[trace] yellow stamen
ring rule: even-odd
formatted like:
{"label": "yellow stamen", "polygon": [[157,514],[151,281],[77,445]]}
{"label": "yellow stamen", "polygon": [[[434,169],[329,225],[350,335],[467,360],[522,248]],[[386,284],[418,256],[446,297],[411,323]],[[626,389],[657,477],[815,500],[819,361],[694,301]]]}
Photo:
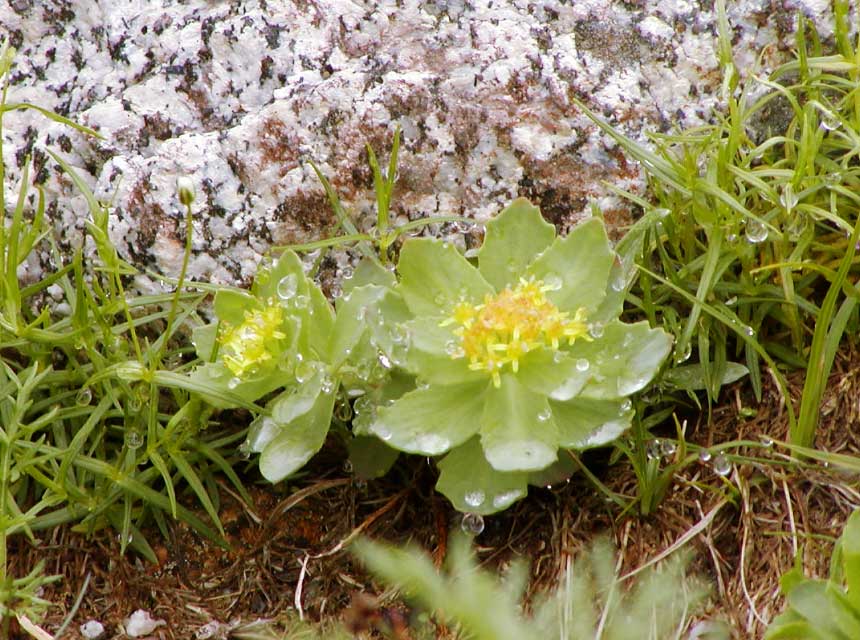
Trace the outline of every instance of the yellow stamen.
{"label": "yellow stamen", "polygon": [[452,315],[443,321],[440,326],[457,325],[452,334],[460,339],[461,348],[448,351],[453,359],[468,358],[470,369],[485,371],[490,374],[496,387],[500,386],[502,369],[509,364],[512,372],[519,371],[519,360],[529,352],[538,348],[559,349],[561,339],[567,339],[569,345],[579,338],[590,340],[585,319],[585,308],[578,309],[571,320],[567,312],[561,312],[545,295],[550,289],[542,281],[521,279],[516,286],[507,288],[494,296],[487,295],[482,304],[473,305],[466,301],[459,302],[455,307]]}
{"label": "yellow stamen", "polygon": [[244,320],[241,324],[234,326],[227,325],[219,339],[224,348],[222,359],[226,367],[237,377],[243,378],[273,358],[273,350],[277,351],[276,341],[286,338],[286,334],[279,330],[283,323],[283,307],[273,304],[262,310],[245,311]]}

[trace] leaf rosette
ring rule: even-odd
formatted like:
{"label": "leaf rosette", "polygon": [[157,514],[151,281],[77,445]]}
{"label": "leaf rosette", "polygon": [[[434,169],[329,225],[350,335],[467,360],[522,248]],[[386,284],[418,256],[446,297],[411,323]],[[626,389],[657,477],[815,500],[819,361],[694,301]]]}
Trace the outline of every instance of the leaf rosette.
{"label": "leaf rosette", "polygon": [[328,344],[334,325],[333,311],[319,288],[305,276],[301,261],[293,252],[287,251],[273,264],[260,269],[249,292],[233,289],[222,289],[215,295],[214,308],[218,322],[199,327],[192,335],[198,355],[208,362],[190,375],[208,402],[222,409],[252,402],[280,388],[285,389],[267,403],[265,410],[252,422],[243,451],[260,453],[260,471],[271,482],[279,481],[301,468],[321,447],[328,432],[339,381],[332,374],[327,362]]}
{"label": "leaf rosette", "polygon": [[627,324],[619,320],[624,286],[617,286],[618,265],[601,220],[594,217],[579,224],[565,237],[557,237],[554,229],[526,199],[518,199],[487,225],[485,239],[474,266],[450,244],[434,239],[413,239],[404,243],[398,263],[399,282],[393,291],[401,299],[405,317],[396,327],[410,338],[397,362],[419,380],[417,387],[380,409],[369,431],[395,449],[427,456],[447,455],[440,462],[439,489],[462,511],[487,514],[502,510],[526,494],[528,483],[569,462],[558,458],[558,449],[584,449],[609,443],[629,427],[633,414],[629,396],[647,386],[671,349],[671,338],[660,329],[651,329],[646,322]]}

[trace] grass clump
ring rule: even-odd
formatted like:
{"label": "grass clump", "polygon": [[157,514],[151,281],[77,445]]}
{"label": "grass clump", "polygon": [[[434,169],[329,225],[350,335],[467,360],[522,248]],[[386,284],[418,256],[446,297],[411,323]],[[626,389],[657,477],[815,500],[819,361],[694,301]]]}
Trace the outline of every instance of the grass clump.
{"label": "grass clump", "polygon": [[[723,96],[726,107],[713,124],[678,133],[651,135],[652,150],[629,140],[582,107],[587,114],[647,171],[651,201],[624,193],[647,212],[620,243],[619,253],[639,275],[629,289],[628,301],[654,325],[661,325],[675,336],[674,359],[676,369],[664,378],[664,386],[690,392],[704,388],[710,408],[725,381],[737,378],[738,367],[746,367],[755,396],[761,400],[763,373],[769,370],[787,396],[784,372],[808,366],[809,376],[799,412],[787,401],[792,442],[811,445],[822,391],[840,338],[856,333],[858,327],[855,248],[857,239],[860,169],[856,162],[860,125],[857,88],[859,46],[852,45],[847,33],[848,4],[835,2],[837,54],[825,55],[816,33],[805,18],[799,17],[795,60],[779,67],[767,79],[751,75],[743,82],[732,58],[724,3],[719,2],[720,60],[724,75]],[[786,114],[783,122],[771,114]]]}

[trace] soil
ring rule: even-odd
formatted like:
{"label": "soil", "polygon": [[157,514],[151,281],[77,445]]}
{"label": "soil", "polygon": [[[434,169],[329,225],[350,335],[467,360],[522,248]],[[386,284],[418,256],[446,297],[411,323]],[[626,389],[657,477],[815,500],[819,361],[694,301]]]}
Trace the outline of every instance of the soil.
{"label": "soil", "polygon": [[[147,534],[160,562],[153,565],[129,553],[122,556],[116,534],[106,530],[87,537],[66,527],[46,532],[37,547],[18,537],[10,554],[14,575],[22,575],[42,558],[47,572],[63,576],[41,595],[54,604],[41,626],[52,634],[70,614],[78,597],[83,597],[62,638],[80,638],[79,625],[92,618],[105,624],[105,638],[124,638],[122,621],[139,608],[166,622],[149,636],[165,640],[216,637],[284,637],[280,635],[235,635],[242,629],[287,629],[299,611],[305,620],[348,620],[354,627],[395,626],[393,635],[362,631],[356,637],[411,638],[407,610],[394,593],[373,581],[345,548],[357,534],[399,543],[411,540],[429,551],[438,565],[445,559],[448,537],[461,518],[434,489],[435,469],[424,459],[402,458],[385,478],[367,483],[357,481],[348,470],[342,448],[332,440],[300,477],[274,487],[256,479],[252,464],[245,475],[254,504],[244,505],[223,482],[219,515],[227,533],[227,549],[199,537],[181,525],[171,524],[167,539],[155,528]],[[736,440],[750,443],[732,450],[733,469],[726,477],[716,473],[710,463],[695,462],[677,471],[663,499],[650,515],[642,516],[637,506],[623,513],[582,473],[556,488],[537,489],[507,511],[486,519],[486,528],[476,539],[477,555],[485,566],[499,567],[515,557],[526,557],[532,565],[531,593],[551,587],[570,556],[574,556],[599,534],[609,534],[619,550],[622,574],[637,569],[672,547],[693,551],[692,571],[712,583],[711,597],[697,618],[726,620],[737,638],[761,638],[768,621],[783,608],[778,579],[792,565],[798,552],[807,575],[826,577],[833,544],[851,511],[860,503],[857,477],[820,463],[792,461],[779,442],[787,439],[787,418],[776,386],[766,383],[762,402],[757,407],[748,387],[741,383],[725,390],[709,421],[706,411],[687,418],[687,440],[705,447]],[[859,455],[860,357],[847,347],[837,359],[824,402],[816,446],[825,451]],[[610,461],[607,450],[588,454],[583,461],[607,488],[631,498],[638,495],[636,476],[626,459]],[[804,379],[799,372],[790,378],[790,397],[799,399]],[[772,447],[761,447],[762,437],[777,441]],[[454,637],[440,625],[436,637]],[[745,406],[757,409],[754,417],[746,417]]]}

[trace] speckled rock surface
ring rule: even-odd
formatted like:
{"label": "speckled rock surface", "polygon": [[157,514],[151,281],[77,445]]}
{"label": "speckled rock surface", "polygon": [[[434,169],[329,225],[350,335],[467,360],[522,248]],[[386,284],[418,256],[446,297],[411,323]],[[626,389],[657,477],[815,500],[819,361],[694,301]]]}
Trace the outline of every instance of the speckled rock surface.
{"label": "speckled rock surface", "polygon": [[[3,153],[9,172],[6,189],[15,188],[26,153],[33,153],[37,179],[52,202],[51,215],[68,247],[80,242],[86,210],[84,202],[41,149],[48,147],[63,155],[113,208],[112,236],[126,260],[173,275],[178,271],[183,241],[175,185],[178,176],[190,176],[198,189],[191,277],[219,282],[248,283],[262,254],[274,245],[312,240],[332,234],[334,219],[307,159],[316,160],[366,230],[372,223],[372,184],[366,162],[365,143],[385,155],[395,126],[401,125],[404,139],[394,211],[402,221],[428,215],[467,215],[481,221],[519,194],[534,199],[549,220],[564,228],[597,200],[612,223],[622,225],[630,215],[600,182],[641,191],[641,172],[581,114],[570,98],[577,97],[629,134],[642,140],[644,130],[693,125],[707,118],[719,100],[720,78],[716,55],[716,16],[710,0],[458,0],[361,2],[345,0],[174,1],[6,0],[0,3],[0,28],[19,50],[9,99],[34,102],[101,131],[105,140],[89,139],[25,111],[6,116]],[[780,61],[789,47],[798,10],[813,18],[826,36],[831,28],[828,0],[743,0],[729,3],[737,65],[746,73],[766,45],[765,67]]]}

